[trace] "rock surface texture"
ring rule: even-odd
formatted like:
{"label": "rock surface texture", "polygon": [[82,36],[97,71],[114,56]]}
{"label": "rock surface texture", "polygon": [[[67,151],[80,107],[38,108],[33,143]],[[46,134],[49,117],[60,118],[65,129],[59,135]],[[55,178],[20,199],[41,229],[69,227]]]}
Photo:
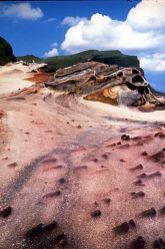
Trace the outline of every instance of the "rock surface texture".
{"label": "rock surface texture", "polygon": [[[5,249],[100,249],[138,249],[165,248],[165,187],[165,110],[156,110],[160,98],[156,94],[156,99],[145,89],[144,93],[139,91],[139,85],[146,87],[146,82],[143,76],[138,70],[130,68],[121,68],[93,62],[89,62],[68,69],[58,70],[52,83],[52,74],[50,81],[45,84],[41,83],[41,74],[31,72],[27,78],[40,79],[39,83],[30,85],[28,80],[28,87],[0,94],[0,230],[0,248]],[[130,105],[138,105],[136,101],[143,101],[153,105],[154,112],[142,112],[136,107],[123,107],[120,103],[124,104],[129,100]],[[99,95],[114,105],[85,100]],[[11,82],[20,75],[13,69],[12,73],[7,75]],[[4,69],[0,74],[2,78],[4,73]],[[132,80],[137,76],[139,81]],[[137,96],[128,95],[132,92]],[[44,73],[43,80],[47,79]],[[147,110],[146,103],[143,108]]]}

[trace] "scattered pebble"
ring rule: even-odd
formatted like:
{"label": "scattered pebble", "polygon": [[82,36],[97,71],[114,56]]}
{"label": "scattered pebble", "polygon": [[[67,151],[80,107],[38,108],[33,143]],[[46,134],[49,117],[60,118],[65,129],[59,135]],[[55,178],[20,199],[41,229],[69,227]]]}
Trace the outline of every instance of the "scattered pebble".
{"label": "scattered pebble", "polygon": [[6,166],[11,167],[16,167],[18,164],[15,162],[9,164]]}
{"label": "scattered pebble", "polygon": [[112,201],[111,200],[110,198],[106,198],[102,200],[104,201],[104,203],[108,204]]}
{"label": "scattered pebble", "polygon": [[129,231],[129,224],[126,222],[122,223],[121,225],[117,226],[114,228],[114,232],[117,234],[126,233]]}
{"label": "scattered pebble", "polygon": [[156,215],[156,211],[155,208],[150,208],[150,209],[143,211],[141,214],[142,217],[154,217]]}
{"label": "scattered pebble", "polygon": [[165,215],[165,206],[163,206],[159,211],[161,215]]}
{"label": "scattered pebble", "polygon": [[121,140],[127,141],[130,140],[130,136],[125,134],[124,133],[121,137]]}
{"label": "scattered pebble", "polygon": [[142,170],[143,169],[143,165],[142,164],[138,164],[137,166],[130,168],[131,171]]}
{"label": "scattered pebble", "polygon": [[10,215],[12,211],[12,210],[11,206],[9,206],[7,207],[2,210],[0,210],[0,216],[5,218],[6,217]]}
{"label": "scattered pebble", "polygon": [[149,154],[145,151],[140,154],[143,156],[147,156]]}
{"label": "scattered pebble", "polygon": [[91,213],[91,217],[96,218],[100,216],[101,216],[101,211],[98,209],[92,212]]}
{"label": "scattered pebble", "polygon": [[143,237],[141,236],[139,236],[139,237],[132,241],[131,245],[131,249],[143,249],[144,248],[146,243]]}
{"label": "scattered pebble", "polygon": [[136,228],[136,224],[134,220],[132,218],[131,221],[130,219],[128,223],[131,228]]}
{"label": "scattered pebble", "polygon": [[59,179],[59,183],[62,184],[64,184],[66,182],[65,177],[64,179],[63,177]]}
{"label": "scattered pebble", "polygon": [[145,173],[143,173],[135,177],[141,179],[142,177],[142,179],[147,177],[147,174]]}
{"label": "scattered pebble", "polygon": [[142,191],[138,191],[140,192],[131,192],[131,194],[133,197],[134,198],[144,197],[145,195],[146,194]]}

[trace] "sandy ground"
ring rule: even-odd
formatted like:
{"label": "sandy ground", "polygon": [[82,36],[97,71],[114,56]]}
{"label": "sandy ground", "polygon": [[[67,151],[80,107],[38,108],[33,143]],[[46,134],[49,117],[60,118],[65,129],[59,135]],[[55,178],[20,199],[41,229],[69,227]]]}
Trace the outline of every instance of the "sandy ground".
{"label": "sandy ground", "polygon": [[0,248],[5,249],[54,249],[58,248],[79,249],[109,249],[164,248],[159,246],[155,247],[156,244],[164,243],[165,217],[165,187],[165,111],[159,111],[148,113],[142,113],[136,110],[120,107],[113,107],[109,105],[84,100],[80,97],[63,93],[56,93],[44,87],[38,88],[34,92],[31,87],[11,95],[7,93],[0,96],[0,129],[1,133],[0,140],[0,191],[1,195],[0,206],[1,211],[7,207],[11,206],[11,212],[4,218],[0,212],[0,224],[1,228],[0,241]]}

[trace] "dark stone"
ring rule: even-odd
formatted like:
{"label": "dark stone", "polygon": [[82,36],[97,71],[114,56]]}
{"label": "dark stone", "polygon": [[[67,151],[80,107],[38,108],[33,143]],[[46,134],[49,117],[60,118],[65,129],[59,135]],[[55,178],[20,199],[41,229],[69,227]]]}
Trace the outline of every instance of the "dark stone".
{"label": "dark stone", "polygon": [[61,234],[60,234],[55,237],[51,240],[51,243],[56,244],[63,246],[66,245],[67,241],[67,236],[63,233]]}
{"label": "dark stone", "polygon": [[165,134],[161,132],[159,132],[155,134],[155,137],[164,138],[165,138]]}
{"label": "dark stone", "polygon": [[42,229],[43,227],[43,231],[50,231],[56,228],[57,226],[57,222],[55,221],[52,222],[46,225],[43,225]]}
{"label": "dark stone", "polygon": [[0,211],[0,216],[5,218],[6,217],[10,215],[12,210],[13,209],[9,206]]}
{"label": "dark stone", "polygon": [[161,238],[158,239],[158,240],[160,244],[163,248],[161,249],[165,249],[165,241]]}
{"label": "dark stone", "polygon": [[141,213],[141,216],[144,217],[152,217],[156,215],[156,211],[155,208],[151,208],[151,209],[146,210]]}
{"label": "dark stone", "polygon": [[66,182],[65,177],[64,179],[63,177],[59,179],[59,183],[62,184],[64,184]]}
{"label": "dark stone", "polygon": [[160,177],[162,175],[160,171],[155,171],[157,172],[154,172],[148,175],[147,178],[151,178],[159,176],[157,177]]}
{"label": "dark stone", "polygon": [[114,228],[114,232],[117,234],[126,233],[129,231],[129,224],[126,222],[122,223],[121,225],[117,226]]}
{"label": "dark stone", "polygon": [[108,155],[106,153],[101,156],[105,159],[108,159]]}
{"label": "dark stone", "polygon": [[125,134],[124,133],[121,137],[121,140],[127,141],[130,140],[130,136]]}
{"label": "dark stone", "polygon": [[145,185],[141,179],[139,179],[135,181],[134,180],[133,184],[139,186],[145,186]]}
{"label": "dark stone", "polygon": [[131,171],[142,170],[143,168],[143,166],[144,165],[140,164],[134,167],[130,168]]}
{"label": "dark stone", "polygon": [[93,159],[94,162],[98,162],[98,159],[96,158]]}
{"label": "dark stone", "polygon": [[107,204],[109,204],[111,201],[111,199],[109,198],[105,198],[103,201]]}
{"label": "dark stone", "polygon": [[149,154],[145,151],[140,154],[143,156],[147,156]]}
{"label": "dark stone", "polygon": [[159,211],[161,215],[165,215],[165,206],[163,206]]}
{"label": "dark stone", "polygon": [[161,249],[161,246],[158,240],[155,240],[153,243],[153,244],[152,248],[157,249]]}
{"label": "dark stone", "polygon": [[91,217],[95,218],[101,216],[101,212],[98,208],[98,210],[96,210],[92,212],[91,213]]}
{"label": "dark stone", "polygon": [[54,195],[57,196],[61,195],[61,191],[59,190],[58,190],[54,192]]}
{"label": "dark stone", "polygon": [[142,191],[138,191],[140,192],[131,192],[131,194],[133,197],[134,198],[138,198],[146,196],[144,195],[146,194]]}
{"label": "dark stone", "polygon": [[154,160],[156,162],[158,162],[164,159],[164,151],[159,151],[161,152],[157,152],[157,153],[152,155],[150,158]]}
{"label": "dark stone", "polygon": [[132,218],[131,221],[130,219],[128,223],[131,228],[136,228],[136,224]]}
{"label": "dark stone", "polygon": [[139,236],[138,238],[132,241],[131,245],[131,249],[143,249],[144,248],[146,243],[145,242],[145,241],[142,236]]}
{"label": "dark stone", "polygon": [[146,173],[143,173],[137,176],[135,177],[140,178],[146,178],[147,177]]}
{"label": "dark stone", "polygon": [[43,232],[43,224],[41,223],[36,226],[32,228],[26,232],[26,237],[31,238],[41,235]]}

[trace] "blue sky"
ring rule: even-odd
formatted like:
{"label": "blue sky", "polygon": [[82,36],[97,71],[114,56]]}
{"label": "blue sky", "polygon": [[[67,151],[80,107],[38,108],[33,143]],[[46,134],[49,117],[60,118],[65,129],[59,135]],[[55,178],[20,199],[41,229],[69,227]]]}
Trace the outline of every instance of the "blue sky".
{"label": "blue sky", "polygon": [[0,36],[4,37],[12,45],[15,56],[31,54],[41,57],[47,57],[53,55],[58,55],[69,54],[89,49],[108,50],[118,49],[126,54],[137,55],[145,72],[146,77],[157,90],[165,91],[165,24],[165,19],[164,15],[165,7],[165,0],[134,0],[130,1],[124,0],[117,0],[95,1],[84,0],[78,1],[51,1],[39,2],[41,1],[31,2],[27,1],[11,2],[0,2]]}

